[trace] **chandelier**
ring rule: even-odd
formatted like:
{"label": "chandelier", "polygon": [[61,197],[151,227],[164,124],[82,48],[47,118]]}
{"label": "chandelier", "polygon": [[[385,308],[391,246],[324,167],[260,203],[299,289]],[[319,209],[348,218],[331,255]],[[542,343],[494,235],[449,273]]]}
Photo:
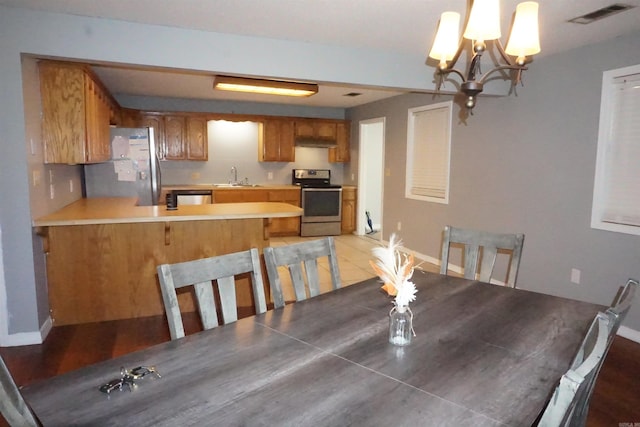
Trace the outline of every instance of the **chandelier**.
{"label": "chandelier", "polygon": [[[465,106],[471,110],[476,105],[476,95],[483,91],[483,86],[489,76],[498,71],[509,70],[512,88],[521,81],[522,72],[527,69],[526,65],[531,61],[530,56],[540,52],[538,24],[538,2],[529,1],[518,4],[509,40],[505,50],[500,41],[500,11],[499,0],[471,0],[471,7],[463,37],[459,37],[460,14],[456,12],[444,12],[441,16],[437,33],[429,56],[439,61],[437,72],[439,77],[437,87],[438,92],[447,75],[451,73],[457,74],[462,80],[460,89],[466,96]],[[498,62],[495,67],[483,74],[480,68],[482,55],[487,49],[486,41],[492,41],[504,63]],[[465,39],[471,41],[473,55],[467,69],[466,74],[454,67],[466,45]]]}

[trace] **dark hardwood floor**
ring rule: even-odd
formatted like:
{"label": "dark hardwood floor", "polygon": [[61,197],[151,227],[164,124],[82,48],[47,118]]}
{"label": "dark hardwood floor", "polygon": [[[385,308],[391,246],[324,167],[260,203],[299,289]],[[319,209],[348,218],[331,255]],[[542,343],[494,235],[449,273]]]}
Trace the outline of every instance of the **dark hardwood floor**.
{"label": "dark hardwood floor", "polygon": [[[19,347],[0,348],[0,352],[18,385],[22,386],[81,367],[145,348],[170,339],[166,319],[162,316],[148,318],[54,327],[43,344]],[[636,427],[640,426],[640,344],[621,337],[616,337],[599,376],[590,407],[588,426]],[[185,330],[188,335],[200,329],[199,322],[195,314],[186,314],[185,319]],[[0,419],[0,425],[5,425],[4,420]]]}

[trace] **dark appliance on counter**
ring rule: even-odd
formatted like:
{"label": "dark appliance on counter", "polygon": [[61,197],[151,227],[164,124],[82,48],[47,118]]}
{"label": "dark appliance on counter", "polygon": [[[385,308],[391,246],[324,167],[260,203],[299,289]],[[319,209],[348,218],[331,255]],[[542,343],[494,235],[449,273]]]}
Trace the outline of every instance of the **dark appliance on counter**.
{"label": "dark appliance on counter", "polygon": [[158,205],[161,190],[160,167],[157,154],[158,147],[154,135],[153,128],[111,128],[110,134],[111,144],[111,160],[105,163],[89,164],[84,166],[84,193],[87,198],[100,197],[138,197],[137,205],[144,206]]}
{"label": "dark appliance on counter", "polygon": [[301,218],[301,236],[318,236],[341,235],[342,195],[342,186],[334,185],[330,182],[331,171],[324,169],[292,169],[292,184],[301,186],[301,203],[303,210],[303,214]]}

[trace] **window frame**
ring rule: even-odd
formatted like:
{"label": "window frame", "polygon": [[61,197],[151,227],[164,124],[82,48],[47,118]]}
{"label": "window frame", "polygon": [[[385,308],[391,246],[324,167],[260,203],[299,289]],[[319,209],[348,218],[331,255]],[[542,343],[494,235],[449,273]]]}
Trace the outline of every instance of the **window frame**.
{"label": "window frame", "polygon": [[[407,140],[405,192],[405,198],[444,204],[449,204],[450,182],[451,148],[452,120],[453,101],[437,103],[408,109]],[[441,159],[444,163],[443,167],[444,173],[442,177],[445,181],[444,188],[441,189],[444,193],[442,197],[417,194],[413,193],[414,171],[414,162],[418,157],[415,153],[416,143],[422,141],[426,144],[430,143],[428,138],[420,138],[420,135],[415,134],[420,131],[416,126],[416,118],[418,114],[424,113],[435,112],[443,109],[447,110],[440,125],[444,127],[440,130],[444,132],[443,139],[437,143],[446,145],[443,152],[447,159]],[[421,149],[428,151],[434,148],[426,146]]]}
{"label": "window frame", "polygon": [[614,103],[616,99],[615,94],[619,79],[626,76],[640,76],[640,64],[628,67],[606,71],[603,74],[598,138],[591,217],[591,228],[635,235],[640,235],[640,225],[618,223],[604,220],[605,212],[609,192],[607,180],[611,174],[610,170],[614,167],[609,165],[609,150],[612,144],[613,127],[616,119],[614,115],[615,107]]}

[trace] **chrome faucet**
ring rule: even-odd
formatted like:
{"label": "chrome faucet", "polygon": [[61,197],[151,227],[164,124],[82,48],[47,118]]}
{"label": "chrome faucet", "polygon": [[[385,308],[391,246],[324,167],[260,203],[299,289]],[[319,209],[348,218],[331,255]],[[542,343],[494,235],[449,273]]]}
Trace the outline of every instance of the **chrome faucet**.
{"label": "chrome faucet", "polygon": [[233,180],[228,183],[232,184],[236,184],[238,183],[237,172],[237,168],[234,166],[232,166],[230,171],[233,177]]}

